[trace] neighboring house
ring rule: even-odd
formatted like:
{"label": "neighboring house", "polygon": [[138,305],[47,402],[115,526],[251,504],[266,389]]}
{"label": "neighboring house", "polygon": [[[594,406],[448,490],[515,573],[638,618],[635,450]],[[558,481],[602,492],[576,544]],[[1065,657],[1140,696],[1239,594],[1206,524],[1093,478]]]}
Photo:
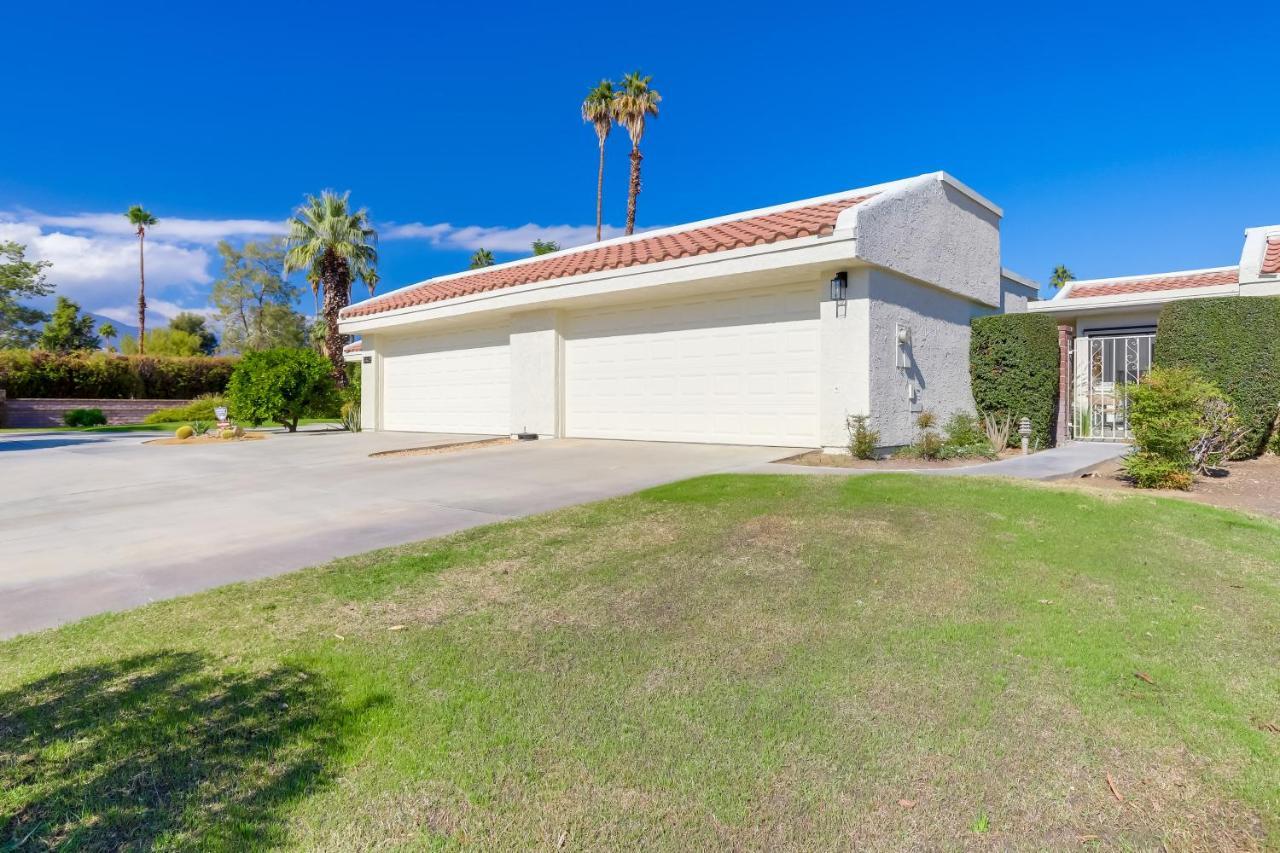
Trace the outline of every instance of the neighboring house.
{"label": "neighboring house", "polygon": [[933,174],[683,225],[424,281],[345,308],[340,317],[341,333],[361,336],[362,418],[367,429],[844,448],[849,414],[870,414],[884,446],[904,445],[914,439],[914,414],[925,407],[943,415],[972,408],[968,362],[969,322],[974,316],[1024,308],[1036,284],[1000,269],[999,208],[944,172]]}
{"label": "neighboring house", "polygon": [[343,346],[344,361],[348,363],[362,362],[362,341],[356,340]]}
{"label": "neighboring house", "polygon": [[1280,295],[1280,225],[1246,229],[1240,262],[1236,266],[1070,282],[1052,299],[1029,306],[1029,311],[1050,314],[1058,320],[1062,365],[1062,395],[1060,399],[1059,438],[1124,440],[1130,437],[1124,400],[1126,386],[1136,383],[1150,370],[1160,309],[1171,301],[1221,296]]}

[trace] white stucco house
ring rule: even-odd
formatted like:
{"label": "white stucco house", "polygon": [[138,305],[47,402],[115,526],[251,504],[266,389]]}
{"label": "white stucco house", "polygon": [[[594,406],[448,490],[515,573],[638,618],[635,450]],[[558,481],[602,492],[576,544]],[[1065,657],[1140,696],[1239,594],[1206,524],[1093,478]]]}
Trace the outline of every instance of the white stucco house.
{"label": "white stucco house", "polygon": [[1168,302],[1211,297],[1280,295],[1280,225],[1247,228],[1238,265],[1070,282],[1051,299],[1029,305],[1029,311],[1049,314],[1058,320],[1063,363],[1058,438],[1123,440],[1129,437],[1124,401],[1124,386],[1138,382],[1151,368],[1160,311]]}
{"label": "white stucco house", "polygon": [[1000,208],[949,175],[941,172],[648,232],[425,281],[350,306],[341,313],[340,330],[362,338],[345,355],[362,363],[362,418],[365,429],[844,448],[849,414],[869,414],[886,447],[913,440],[913,414],[925,407],[944,415],[972,407],[968,362],[969,320],[976,315],[1023,310],[1038,288],[1000,266]]}

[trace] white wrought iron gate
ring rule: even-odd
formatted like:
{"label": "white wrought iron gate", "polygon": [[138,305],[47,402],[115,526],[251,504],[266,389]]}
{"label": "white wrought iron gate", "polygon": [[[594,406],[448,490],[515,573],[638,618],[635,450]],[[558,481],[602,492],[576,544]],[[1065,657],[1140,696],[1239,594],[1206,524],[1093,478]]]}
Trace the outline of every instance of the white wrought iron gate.
{"label": "white wrought iron gate", "polygon": [[1072,340],[1069,361],[1071,368],[1071,416],[1069,420],[1070,438],[1077,440],[1124,441],[1132,438],[1128,418],[1127,392],[1129,387],[1140,383],[1151,369],[1155,334],[1150,334],[1081,337]]}

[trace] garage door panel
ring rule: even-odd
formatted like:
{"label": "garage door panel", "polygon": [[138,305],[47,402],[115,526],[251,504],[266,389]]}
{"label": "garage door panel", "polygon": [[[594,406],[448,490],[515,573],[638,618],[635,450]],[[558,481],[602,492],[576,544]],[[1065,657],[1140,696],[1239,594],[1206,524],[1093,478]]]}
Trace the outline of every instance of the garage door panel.
{"label": "garage door panel", "polygon": [[818,293],[813,287],[739,295],[732,295],[605,311],[571,317],[567,325],[565,345],[565,398],[566,432],[570,436],[809,446],[817,444],[818,394]]}
{"label": "garage door panel", "polygon": [[510,366],[509,335],[506,327],[493,327],[459,330],[418,337],[389,340],[382,348],[383,418],[382,428],[389,430],[505,434],[510,431]]}

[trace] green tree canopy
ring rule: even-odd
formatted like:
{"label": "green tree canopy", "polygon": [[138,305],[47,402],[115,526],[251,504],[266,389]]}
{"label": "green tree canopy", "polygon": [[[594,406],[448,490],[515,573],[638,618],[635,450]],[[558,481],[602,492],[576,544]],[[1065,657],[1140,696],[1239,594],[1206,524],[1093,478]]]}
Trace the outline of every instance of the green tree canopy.
{"label": "green tree canopy", "polygon": [[67,352],[98,349],[102,343],[95,331],[95,320],[90,314],[82,314],[80,305],[65,297],[59,296],[50,320],[45,324],[37,344],[40,349],[51,352]]}
{"label": "green tree canopy", "polygon": [[277,349],[245,353],[235,369],[227,388],[232,415],[255,426],[270,420],[284,424],[290,432],[295,431],[299,418],[312,414],[321,414],[336,406],[337,394],[329,363],[325,357],[312,349]]}
{"label": "green tree canopy", "polygon": [[1050,286],[1056,289],[1060,289],[1068,283],[1077,279],[1074,273],[1064,265],[1059,264],[1055,267],[1051,274],[1049,282]]}
{"label": "green tree canopy", "polygon": [[478,248],[471,257],[469,268],[474,270],[494,265],[494,256],[489,250],[482,248]]}
{"label": "green tree canopy", "polygon": [[129,355],[145,354],[155,356],[167,356],[188,357],[205,355],[202,346],[203,340],[195,334],[179,329],[169,328],[149,329],[145,334],[143,340],[145,347],[139,347],[138,339],[133,335],[125,335],[120,340],[120,350],[122,354]]}
{"label": "green tree canopy", "polygon": [[207,326],[206,318],[193,312],[181,312],[169,320],[169,330],[185,332],[197,338],[199,342],[198,354],[211,355],[217,351],[218,341],[216,334]]}
{"label": "green tree canopy", "polygon": [[560,251],[561,247],[558,241],[535,239],[532,244],[532,250],[535,257]]}
{"label": "green tree canopy", "polygon": [[222,348],[224,352],[239,353],[276,348],[294,348],[307,345],[306,318],[292,307],[299,294],[298,288],[287,280],[283,275],[285,253],[284,240],[277,238],[266,242],[247,242],[239,250],[224,240],[217,245],[223,270],[213,286],[212,298],[222,330]]}
{"label": "green tree canopy", "polygon": [[31,348],[39,339],[40,333],[36,326],[49,320],[48,313],[18,303],[20,299],[45,296],[52,292],[54,286],[46,280],[44,272],[51,264],[47,261],[29,261],[25,259],[25,246],[15,242],[0,242],[0,349]]}

